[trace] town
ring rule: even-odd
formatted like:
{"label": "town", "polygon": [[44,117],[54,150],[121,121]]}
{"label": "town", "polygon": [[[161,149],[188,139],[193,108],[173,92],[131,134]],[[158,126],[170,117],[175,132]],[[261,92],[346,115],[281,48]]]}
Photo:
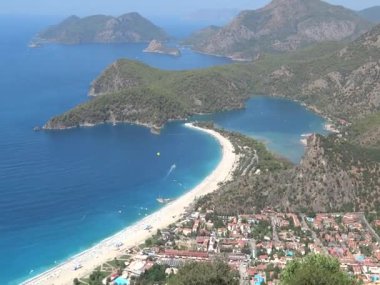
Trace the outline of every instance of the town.
{"label": "town", "polygon": [[[99,267],[89,278],[75,280],[74,284],[93,284],[88,281],[101,277],[104,284],[134,284],[133,280],[156,265],[163,266],[167,275],[175,274],[181,266],[189,262],[205,262],[221,258],[226,261],[230,267],[240,273],[240,284],[269,285],[278,284],[280,273],[288,261],[304,256],[310,253],[331,255],[339,260],[343,269],[362,280],[364,284],[380,284],[380,239],[376,232],[380,222],[372,217],[368,221],[363,213],[342,213],[326,214],[320,213],[309,215],[289,213],[279,213],[267,208],[259,213],[247,215],[229,216],[218,216],[212,210],[198,211],[189,211],[176,223],[163,230],[158,231],[141,246],[128,249],[123,256]],[[117,244],[114,250],[118,250],[121,245]]]}

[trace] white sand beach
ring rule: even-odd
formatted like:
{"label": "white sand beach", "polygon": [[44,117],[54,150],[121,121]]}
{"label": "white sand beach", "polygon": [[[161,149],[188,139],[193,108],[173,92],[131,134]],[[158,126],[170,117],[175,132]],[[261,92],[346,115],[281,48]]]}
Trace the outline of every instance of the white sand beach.
{"label": "white sand beach", "polygon": [[[230,141],[216,131],[200,128],[189,124],[185,124],[187,127],[210,134],[218,140],[222,148],[223,154],[220,162],[212,173],[193,189],[156,212],[148,216],[127,228],[109,238],[102,241],[93,247],[71,258],[65,262],[21,284],[48,285],[69,285],[73,284],[73,279],[85,276],[89,274],[98,266],[107,261],[123,255],[126,249],[139,245],[143,242],[159,229],[164,228],[177,221],[180,216],[185,210],[196,198],[214,191],[218,189],[218,184],[230,180],[233,171],[238,163],[238,157],[234,152],[234,148]],[[123,243],[123,246],[117,251],[116,244]],[[147,225],[153,226],[150,232],[145,229]],[[75,271],[74,267],[80,264],[83,267]]]}

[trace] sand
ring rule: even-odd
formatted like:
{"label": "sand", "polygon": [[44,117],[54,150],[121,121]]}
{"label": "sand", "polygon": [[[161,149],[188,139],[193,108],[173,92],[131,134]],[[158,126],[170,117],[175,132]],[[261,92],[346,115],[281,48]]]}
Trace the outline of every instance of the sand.
{"label": "sand", "polygon": [[[186,209],[196,198],[214,191],[218,189],[218,184],[227,181],[231,179],[233,171],[238,163],[238,157],[234,152],[234,148],[230,141],[216,131],[200,128],[186,123],[185,126],[196,130],[205,132],[217,139],[222,148],[222,159],[213,172],[194,188],[182,196],[168,204],[156,212],[150,215],[112,236],[102,241],[91,248],[73,257],[61,264],[33,278],[26,281],[21,284],[56,285],[69,285],[73,284],[73,279],[83,277],[89,274],[97,267],[103,263],[123,255],[126,249],[136,246],[142,243],[159,229],[165,228],[171,224],[176,222]],[[80,264],[83,267],[74,271],[74,267]],[[153,226],[149,232],[145,229],[147,225]],[[117,249],[116,245],[123,242],[123,246]]]}

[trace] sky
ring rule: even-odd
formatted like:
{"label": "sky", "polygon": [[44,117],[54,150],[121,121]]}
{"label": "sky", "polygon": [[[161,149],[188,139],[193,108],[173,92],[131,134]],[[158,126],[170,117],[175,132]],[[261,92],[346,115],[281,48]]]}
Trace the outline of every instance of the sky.
{"label": "sky", "polygon": [[[183,16],[191,13],[197,10],[208,9],[236,9],[240,10],[247,9],[255,9],[261,7],[270,1],[268,0],[0,0],[0,14],[41,15],[70,15],[75,14],[81,16],[96,14],[100,14],[119,15],[127,12],[136,11],[146,16]],[[380,0],[325,0],[328,2],[338,5],[343,5],[352,9],[358,10],[373,6],[380,5]]]}

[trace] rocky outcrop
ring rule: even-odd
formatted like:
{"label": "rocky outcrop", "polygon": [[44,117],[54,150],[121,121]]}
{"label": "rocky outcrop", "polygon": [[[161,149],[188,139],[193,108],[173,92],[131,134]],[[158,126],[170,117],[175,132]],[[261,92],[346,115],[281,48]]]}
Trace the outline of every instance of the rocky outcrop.
{"label": "rocky outcrop", "polygon": [[380,24],[369,31],[356,40],[344,47],[312,59],[313,51],[308,49],[306,54],[301,52],[299,57],[289,58],[285,55],[286,63],[272,70],[272,63],[268,64],[265,59],[257,61],[255,65],[257,69],[263,66],[269,70],[261,71],[255,81],[258,92],[295,99],[319,110],[326,116],[347,121],[354,121],[380,110]]}
{"label": "rocky outcrop", "polygon": [[156,40],[152,40],[146,49],[144,49],[144,52],[152,53],[156,53],[169,55],[179,57],[177,56],[181,56],[181,52],[178,48],[168,47],[164,45],[161,41]]}
{"label": "rocky outcrop", "polygon": [[70,44],[93,43],[127,43],[148,42],[154,39],[165,40],[168,38],[167,34],[161,29],[137,13],[129,13],[118,17],[114,17],[102,15],[93,16],[82,18],[75,16],[71,16],[59,24],[51,27],[40,33],[36,37],[32,42],[45,43],[57,43]]}
{"label": "rocky outcrop", "polygon": [[312,135],[308,140],[308,145],[304,157],[299,165],[287,170],[274,171],[252,176],[238,177],[235,181],[225,184],[217,193],[210,195],[204,199],[204,203],[220,214],[232,214],[237,211],[241,213],[248,213],[268,207],[279,211],[300,212],[306,213],[313,212],[370,211],[376,209],[380,202],[380,163],[374,160],[361,149],[354,146],[335,136],[325,138],[319,135]]}
{"label": "rocky outcrop", "polygon": [[[258,10],[241,12],[230,24],[220,29],[215,29],[211,34],[209,28],[204,32],[199,32],[193,35],[187,42],[193,45],[195,50],[211,54],[215,54],[224,55],[233,58],[252,60],[258,55],[264,52],[281,52],[294,50],[300,47],[313,43],[327,41],[338,41],[346,39],[353,39],[368,30],[371,26],[368,22],[360,17],[354,12],[339,6],[334,6],[318,0],[273,0],[270,4],[263,8]],[[202,36],[208,33],[208,37]]]}

